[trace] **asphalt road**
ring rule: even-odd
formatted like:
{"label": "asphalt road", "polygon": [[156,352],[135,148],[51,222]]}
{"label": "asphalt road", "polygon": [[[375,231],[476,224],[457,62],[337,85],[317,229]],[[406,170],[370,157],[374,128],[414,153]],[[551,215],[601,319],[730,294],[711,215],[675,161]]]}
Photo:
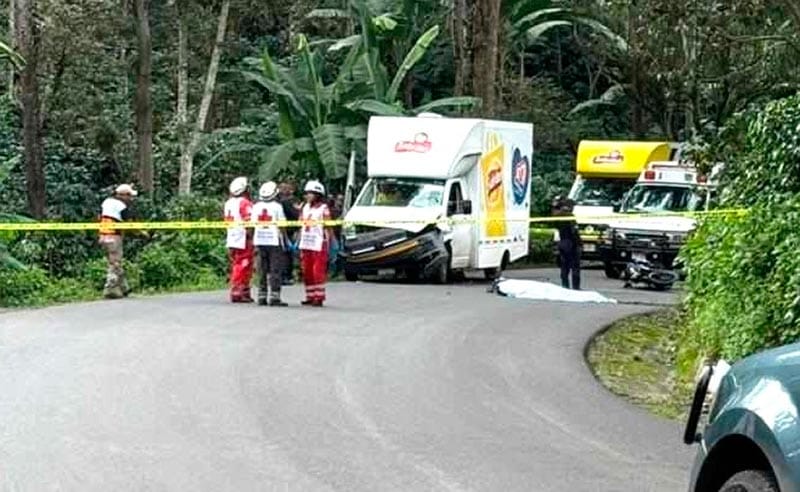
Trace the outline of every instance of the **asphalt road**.
{"label": "asphalt road", "polygon": [[[687,485],[691,449],[680,445],[681,425],[654,418],[610,394],[595,382],[582,356],[585,343],[596,330],[617,318],[649,308],[645,305],[574,305],[513,300],[485,293],[485,285],[429,286],[374,284],[336,284],[330,288],[330,307],[277,309],[227,304],[221,293],[151,298],[74,305],[0,314],[0,490],[164,490],[511,491],[679,491]],[[586,283],[626,302],[670,303],[671,294],[624,291],[589,271]],[[555,277],[554,271],[518,273],[522,277]],[[286,291],[287,300],[299,302],[299,287]]]}

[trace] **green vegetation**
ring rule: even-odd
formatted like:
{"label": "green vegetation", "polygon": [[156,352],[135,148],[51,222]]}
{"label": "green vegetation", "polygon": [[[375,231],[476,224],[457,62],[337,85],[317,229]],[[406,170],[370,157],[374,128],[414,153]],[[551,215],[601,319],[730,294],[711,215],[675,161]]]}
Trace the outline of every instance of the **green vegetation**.
{"label": "green vegetation", "polygon": [[727,165],[721,204],[727,207],[749,207],[747,216],[708,219],[703,222],[683,252],[689,273],[687,304],[688,321],[683,337],[681,361],[687,371],[699,357],[735,360],[763,349],[800,340],[800,293],[797,289],[800,279],[800,230],[797,226],[800,213],[800,145],[797,139],[797,129],[800,124],[800,96],[770,102],[764,107],[741,114],[704,150],[712,162],[724,154]]}
{"label": "green vegetation", "polygon": [[677,310],[672,309],[649,314],[633,316],[618,322],[594,340],[588,351],[588,360],[597,378],[612,392],[658,415],[673,419],[682,419],[690,402],[693,384],[680,376],[676,369],[676,359],[681,318]]}
{"label": "green vegetation", "polygon": [[[364,128],[372,114],[417,114],[424,111],[532,122],[535,128],[531,213],[545,215],[552,196],[569,190],[576,146],[581,139],[653,139],[686,140],[706,135],[702,151],[712,156],[723,141],[738,149],[735,135],[753,125],[736,113],[796,93],[800,80],[795,61],[800,39],[800,18],[792,0],[744,0],[721,10],[716,0],[562,0],[458,0],[312,1],[210,0],[51,2],[20,0],[0,4],[0,27],[13,15],[15,32],[0,32],[0,200],[0,221],[34,220],[77,221],[95,220],[101,200],[120,182],[133,182],[144,192],[137,204],[138,215],[145,220],[179,218],[218,219],[229,179],[241,174],[259,181],[267,178],[322,179],[334,194],[344,190],[343,172],[352,152],[359,181],[365,176]],[[97,284],[87,284],[87,273],[102,261],[94,233],[24,234],[0,234],[0,304],[21,303],[30,296],[10,278],[31,284],[26,292],[41,292],[42,274],[60,295],[80,298]],[[221,240],[177,233],[158,235],[151,242],[128,241],[126,255],[141,276],[140,289],[168,289],[221,274]],[[749,141],[760,146],[740,167],[791,181],[789,167],[761,167],[762,160],[790,162],[792,138],[784,138],[780,153],[758,142],[766,133]],[[713,334],[705,307],[691,301],[691,329]],[[534,232],[531,262],[551,262],[545,237]],[[742,354],[763,342],[734,343]],[[764,335],[764,343],[779,343],[791,336]],[[719,347],[696,347],[696,353],[721,353]]]}

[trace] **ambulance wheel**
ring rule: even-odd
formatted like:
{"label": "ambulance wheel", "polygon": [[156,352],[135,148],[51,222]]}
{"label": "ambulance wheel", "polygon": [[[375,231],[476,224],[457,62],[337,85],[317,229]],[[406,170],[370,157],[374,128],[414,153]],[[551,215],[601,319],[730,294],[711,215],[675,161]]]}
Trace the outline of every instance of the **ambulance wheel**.
{"label": "ambulance wheel", "polygon": [[621,278],[622,270],[618,267],[610,263],[604,263],[604,271],[605,275],[608,279],[612,279],[616,280]]}
{"label": "ambulance wheel", "polygon": [[345,270],[345,279],[350,282],[354,282],[358,281],[359,278],[357,273],[351,271]]}

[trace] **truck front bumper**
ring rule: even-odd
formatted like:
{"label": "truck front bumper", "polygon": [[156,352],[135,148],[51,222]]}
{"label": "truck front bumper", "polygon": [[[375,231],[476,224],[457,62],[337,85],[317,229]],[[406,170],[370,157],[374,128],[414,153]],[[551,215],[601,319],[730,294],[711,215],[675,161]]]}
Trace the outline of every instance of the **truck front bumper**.
{"label": "truck front bumper", "polygon": [[387,229],[381,229],[364,233],[346,241],[339,257],[343,260],[345,272],[350,275],[363,276],[404,273],[426,277],[431,277],[443,263],[449,262],[449,255],[440,231],[436,229],[423,231],[416,235],[402,231]]}

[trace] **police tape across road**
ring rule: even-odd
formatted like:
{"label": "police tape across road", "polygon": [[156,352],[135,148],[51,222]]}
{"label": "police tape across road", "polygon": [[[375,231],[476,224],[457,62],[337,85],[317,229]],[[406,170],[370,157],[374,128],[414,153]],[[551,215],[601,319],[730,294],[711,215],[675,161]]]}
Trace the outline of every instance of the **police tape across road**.
{"label": "police tape across road", "polygon": [[[269,225],[283,227],[299,227],[322,224],[331,227],[351,226],[356,225],[379,227],[391,226],[395,224],[408,224],[417,223],[456,225],[461,224],[505,222],[527,222],[531,224],[544,224],[563,221],[576,221],[580,222],[605,220],[612,221],[639,219],[644,215],[648,217],[679,217],[698,218],[706,216],[741,216],[747,214],[747,209],[724,209],[701,212],[629,214],[617,214],[602,216],[559,216],[531,217],[527,219],[485,219],[479,218],[424,220],[360,221],[350,221],[339,219],[316,222],[298,221],[248,221],[242,222],[220,221],[173,221],[151,222],[121,222],[112,224],[115,230],[203,230],[226,229],[233,227],[261,227]],[[0,222],[0,232],[22,232],[93,231],[108,227],[108,225],[97,222],[72,223],[68,222]]]}

